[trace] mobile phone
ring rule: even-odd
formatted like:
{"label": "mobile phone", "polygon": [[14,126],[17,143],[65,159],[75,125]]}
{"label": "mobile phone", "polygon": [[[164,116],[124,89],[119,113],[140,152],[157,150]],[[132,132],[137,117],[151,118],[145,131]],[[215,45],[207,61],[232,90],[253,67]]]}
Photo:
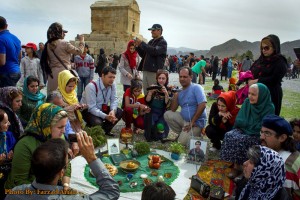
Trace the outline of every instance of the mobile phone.
{"label": "mobile phone", "polygon": [[294,48],[294,52],[295,52],[297,58],[300,60],[300,48],[299,47],[295,47],[297,48]]}

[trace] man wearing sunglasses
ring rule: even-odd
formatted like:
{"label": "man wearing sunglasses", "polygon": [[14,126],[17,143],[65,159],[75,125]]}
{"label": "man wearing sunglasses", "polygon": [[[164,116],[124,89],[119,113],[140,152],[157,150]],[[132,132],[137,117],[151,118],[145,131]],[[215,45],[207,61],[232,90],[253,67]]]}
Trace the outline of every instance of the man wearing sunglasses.
{"label": "man wearing sunglasses", "polygon": [[158,69],[163,69],[166,56],[167,52],[167,43],[165,39],[164,39],[162,35],[163,29],[161,25],[159,24],[154,24],[151,28],[147,29],[151,31],[151,34],[153,39],[148,42],[150,43],[147,44],[136,37],[135,42],[136,49],[138,53],[142,58],[142,59],[138,68],[139,71],[143,71],[143,87],[145,95],[147,93],[146,88],[153,84],[156,84],[156,73]]}
{"label": "man wearing sunglasses", "polygon": [[268,115],[263,118],[260,138],[261,140],[261,145],[266,146],[276,151],[280,154],[283,159],[285,163],[286,176],[286,180],[284,186],[288,192],[294,199],[299,200],[300,198],[299,180],[300,178],[300,154],[295,148],[294,141],[292,137],[293,131],[291,125],[284,119],[276,115]]}

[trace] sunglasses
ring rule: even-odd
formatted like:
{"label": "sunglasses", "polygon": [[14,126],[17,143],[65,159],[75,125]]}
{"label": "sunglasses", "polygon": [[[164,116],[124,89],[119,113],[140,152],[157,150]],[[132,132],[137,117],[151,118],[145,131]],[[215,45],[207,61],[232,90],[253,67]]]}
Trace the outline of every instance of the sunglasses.
{"label": "sunglasses", "polygon": [[266,51],[270,50],[271,47],[269,46],[265,46],[261,48],[262,50]]}

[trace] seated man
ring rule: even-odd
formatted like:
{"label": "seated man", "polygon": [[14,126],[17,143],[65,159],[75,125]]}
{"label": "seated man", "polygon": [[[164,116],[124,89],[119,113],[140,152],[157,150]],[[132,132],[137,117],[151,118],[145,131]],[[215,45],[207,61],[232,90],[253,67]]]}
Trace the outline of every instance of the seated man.
{"label": "seated man", "polygon": [[286,176],[286,180],[284,186],[288,192],[295,200],[300,200],[299,178],[300,180],[300,154],[295,148],[294,141],[292,137],[293,131],[289,123],[284,119],[278,116],[274,115],[268,115],[263,118],[260,140],[261,138],[261,144],[270,148],[276,151],[280,154],[283,159],[285,163]]}
{"label": "seated man", "polygon": [[97,185],[99,186],[99,190],[91,195],[85,195],[79,194],[75,191],[63,191],[63,186],[57,186],[57,182],[63,175],[68,162],[68,158],[67,154],[68,150],[68,145],[63,139],[51,139],[39,146],[34,152],[32,158],[32,169],[36,179],[30,184],[19,185],[11,190],[6,190],[7,195],[6,200],[38,199],[42,200],[55,199],[68,199],[72,200],[87,199],[97,199],[101,200],[114,199],[114,200],[118,199],[120,194],[118,184],[113,179],[108,171],[100,159],[98,159],[94,153],[94,148],[91,137],[85,133],[77,133],[77,138],[81,154],[86,160],[96,178]]}
{"label": "seated man", "polygon": [[[206,99],[203,87],[197,84],[192,83],[192,70],[188,67],[182,67],[179,72],[179,80],[183,90],[179,93],[175,93],[171,103],[171,110],[166,112],[164,115],[164,119],[172,130],[179,135],[178,137],[178,141],[186,146],[191,136],[200,136],[203,128],[205,127],[206,121]],[[179,105],[181,108],[181,112],[176,112]]]}
{"label": "seated man", "polygon": [[118,107],[118,101],[116,93],[117,88],[114,82],[116,75],[116,70],[111,67],[104,67],[101,73],[101,77],[96,81],[91,81],[86,87],[81,100],[81,104],[87,104],[89,109],[82,111],[83,118],[89,127],[100,125],[104,130],[106,135],[115,136],[110,132],[117,122],[121,119],[123,111]]}

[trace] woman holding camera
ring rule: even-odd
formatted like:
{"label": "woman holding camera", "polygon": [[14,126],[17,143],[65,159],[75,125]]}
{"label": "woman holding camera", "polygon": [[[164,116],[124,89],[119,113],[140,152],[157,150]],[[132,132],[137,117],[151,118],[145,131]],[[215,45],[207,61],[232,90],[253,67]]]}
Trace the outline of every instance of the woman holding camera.
{"label": "woman holding camera", "polygon": [[66,112],[68,113],[68,117],[70,121],[72,129],[76,132],[82,131],[83,127],[83,120],[82,115],[80,111],[89,107],[85,104],[81,104],[79,103],[77,98],[76,89],[78,82],[78,78],[73,75],[69,70],[64,70],[58,74],[58,90],[61,94],[63,98],[64,103],[63,107]]}
{"label": "woman holding camera", "polygon": [[140,78],[140,75],[138,71],[137,72],[137,67],[139,64],[140,60],[136,50],[135,49],[134,40],[131,40],[128,42],[127,49],[123,54],[122,52],[120,62],[118,66],[118,67],[121,73],[120,74],[120,81],[123,85],[123,90],[125,93],[126,89],[130,88],[131,83],[130,81],[135,78]]}

